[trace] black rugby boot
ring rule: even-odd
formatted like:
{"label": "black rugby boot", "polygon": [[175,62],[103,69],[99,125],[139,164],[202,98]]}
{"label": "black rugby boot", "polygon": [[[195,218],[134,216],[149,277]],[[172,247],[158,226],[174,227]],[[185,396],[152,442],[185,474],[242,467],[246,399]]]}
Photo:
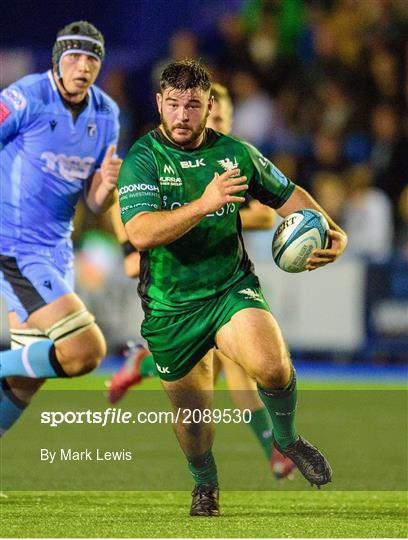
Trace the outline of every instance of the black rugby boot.
{"label": "black rugby boot", "polygon": [[219,490],[218,486],[204,485],[196,485],[192,493],[192,498],[193,496],[190,512],[190,516],[206,516],[208,517],[220,515],[219,508]]}
{"label": "black rugby boot", "polygon": [[285,456],[289,458],[294,462],[301,473],[310,483],[318,486],[319,487],[330,482],[332,477],[332,470],[327,460],[320,451],[306,440],[299,436],[297,441],[283,449],[279,446],[275,440],[273,441],[276,448]]}

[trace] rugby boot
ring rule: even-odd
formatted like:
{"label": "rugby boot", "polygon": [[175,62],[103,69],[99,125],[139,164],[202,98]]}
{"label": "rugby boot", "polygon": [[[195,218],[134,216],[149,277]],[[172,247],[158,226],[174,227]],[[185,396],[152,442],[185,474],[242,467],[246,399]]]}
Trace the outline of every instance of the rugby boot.
{"label": "rugby boot", "polygon": [[121,400],[129,388],[140,383],[142,381],[142,377],[140,373],[140,368],[143,358],[150,354],[148,350],[140,344],[129,342],[127,351],[124,353],[127,358],[124,364],[107,384],[108,388],[108,398],[111,404]]}
{"label": "rugby boot", "polygon": [[201,516],[212,517],[220,515],[219,508],[219,490],[218,486],[204,485],[196,485],[192,493],[192,502],[190,512],[190,516]]}
{"label": "rugby boot", "polygon": [[271,457],[269,463],[273,474],[277,480],[281,480],[286,479],[292,480],[294,471],[296,467],[295,463],[289,458],[284,456],[277,448],[273,448]]}
{"label": "rugby boot", "polygon": [[298,440],[294,443],[282,449],[274,439],[274,446],[286,457],[290,458],[295,464],[301,473],[312,485],[316,485],[319,487],[330,482],[332,477],[332,470],[328,462],[321,452],[306,440],[299,436]]}

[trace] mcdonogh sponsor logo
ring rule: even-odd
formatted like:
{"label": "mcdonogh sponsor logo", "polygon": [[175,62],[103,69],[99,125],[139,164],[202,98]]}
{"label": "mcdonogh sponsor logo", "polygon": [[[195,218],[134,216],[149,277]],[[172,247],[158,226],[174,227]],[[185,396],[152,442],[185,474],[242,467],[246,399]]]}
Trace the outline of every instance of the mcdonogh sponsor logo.
{"label": "mcdonogh sponsor logo", "polygon": [[145,192],[159,192],[159,188],[156,186],[151,185],[143,183],[141,184],[131,184],[127,186],[124,186],[119,189],[119,195],[124,195],[128,193],[144,191]]}

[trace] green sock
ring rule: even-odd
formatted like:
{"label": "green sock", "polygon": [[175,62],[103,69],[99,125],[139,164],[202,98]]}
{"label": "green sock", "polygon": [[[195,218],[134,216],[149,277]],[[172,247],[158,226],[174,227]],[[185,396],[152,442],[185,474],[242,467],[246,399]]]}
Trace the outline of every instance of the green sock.
{"label": "green sock", "polygon": [[292,366],[290,381],[285,388],[276,390],[262,388],[258,386],[258,392],[262,400],[269,412],[272,419],[273,429],[273,436],[277,443],[283,448],[295,442],[298,438],[295,426],[295,416],[297,399],[296,373]]}
{"label": "green sock", "polygon": [[188,467],[192,475],[196,485],[207,485],[214,486],[218,485],[217,469],[211,448],[209,450],[200,456],[192,458],[188,458]]}
{"label": "green sock", "polygon": [[264,407],[251,412],[251,417],[249,425],[257,438],[263,449],[268,459],[270,459],[272,452],[272,423],[271,418],[266,408]]}
{"label": "green sock", "polygon": [[149,354],[144,357],[141,362],[140,369],[140,373],[142,377],[153,377],[158,375],[158,372],[152,354]]}

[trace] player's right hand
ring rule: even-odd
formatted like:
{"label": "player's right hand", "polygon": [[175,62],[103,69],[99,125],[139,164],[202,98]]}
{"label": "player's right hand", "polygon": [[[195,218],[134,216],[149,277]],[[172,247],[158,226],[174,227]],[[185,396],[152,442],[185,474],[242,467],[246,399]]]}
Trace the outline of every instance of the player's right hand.
{"label": "player's right hand", "polygon": [[238,196],[237,194],[248,189],[248,184],[244,184],[247,180],[246,176],[235,176],[240,174],[240,169],[233,169],[220,175],[216,172],[213,179],[207,186],[203,194],[200,198],[200,201],[206,214],[215,212],[228,203],[242,203],[246,200],[242,195]]}
{"label": "player's right hand", "polygon": [[116,155],[116,145],[111,144],[108,149],[104,157],[103,161],[101,165],[101,172],[102,182],[107,189],[111,191],[116,187],[119,171],[123,160]]}
{"label": "player's right hand", "polygon": [[128,254],[124,259],[124,269],[127,276],[132,279],[138,278],[140,274],[140,253],[136,251]]}

